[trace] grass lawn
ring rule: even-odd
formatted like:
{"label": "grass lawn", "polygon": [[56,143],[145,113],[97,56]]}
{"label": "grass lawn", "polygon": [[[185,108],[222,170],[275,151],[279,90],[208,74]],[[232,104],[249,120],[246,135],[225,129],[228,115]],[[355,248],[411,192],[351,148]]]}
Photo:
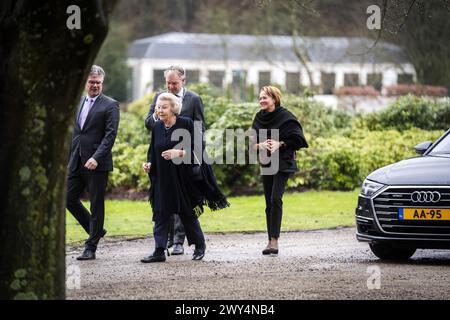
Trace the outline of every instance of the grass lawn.
{"label": "grass lawn", "polygon": [[[354,215],[359,189],[352,192],[310,191],[299,193],[286,193],[283,198],[283,210],[282,231],[328,228],[340,226],[351,226],[355,224]],[[232,207],[212,213],[207,209],[200,219],[202,228],[206,233],[217,232],[241,232],[266,231],[264,196],[246,196],[229,198]],[[144,201],[131,201],[107,200],[106,207],[105,227],[108,231],[107,236],[140,236],[152,234],[151,209],[149,203]],[[66,231],[67,243],[86,239],[86,234],[69,212],[67,212]]]}

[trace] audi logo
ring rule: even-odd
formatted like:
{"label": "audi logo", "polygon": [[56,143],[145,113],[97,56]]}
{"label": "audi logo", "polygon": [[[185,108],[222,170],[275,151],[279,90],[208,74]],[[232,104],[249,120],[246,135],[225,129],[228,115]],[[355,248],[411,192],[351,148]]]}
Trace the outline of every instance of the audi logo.
{"label": "audi logo", "polygon": [[441,194],[439,192],[435,191],[416,191],[412,193],[411,198],[412,202],[417,203],[434,203],[439,202],[441,198]]}

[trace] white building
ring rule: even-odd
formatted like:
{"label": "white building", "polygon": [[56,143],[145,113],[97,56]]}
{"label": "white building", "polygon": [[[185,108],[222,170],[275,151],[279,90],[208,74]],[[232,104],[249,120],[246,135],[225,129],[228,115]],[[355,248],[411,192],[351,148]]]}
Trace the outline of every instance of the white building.
{"label": "white building", "polygon": [[332,89],[347,86],[373,85],[377,90],[399,83],[412,83],[416,77],[414,68],[398,46],[387,43],[378,43],[374,49],[368,50],[373,44],[373,40],[364,38],[324,37],[314,38],[306,37],[238,35],[179,33],[169,33],[134,41],[129,54],[128,64],[132,69],[132,99],[137,99],[149,92],[160,89],[164,86],[163,70],[171,65],[182,65],[187,71],[187,83],[208,82],[220,89],[230,88],[237,99],[249,86],[253,86],[255,91],[265,84],[280,84],[286,91],[297,93],[301,86],[314,86],[326,95],[332,94]]}

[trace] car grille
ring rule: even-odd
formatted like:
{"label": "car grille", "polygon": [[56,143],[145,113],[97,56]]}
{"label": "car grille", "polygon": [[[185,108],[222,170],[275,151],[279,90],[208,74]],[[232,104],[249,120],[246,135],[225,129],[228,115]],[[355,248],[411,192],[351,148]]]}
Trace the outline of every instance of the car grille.
{"label": "car grille", "polygon": [[[383,231],[387,233],[421,235],[441,235],[446,236],[450,235],[450,221],[421,221],[399,220],[398,209],[401,208],[450,208],[450,188],[441,188],[437,187],[423,188],[394,188],[390,187],[374,198],[373,201],[376,217]],[[438,191],[441,195],[441,199],[436,203],[429,202],[425,203],[413,202],[411,197],[414,191]]]}

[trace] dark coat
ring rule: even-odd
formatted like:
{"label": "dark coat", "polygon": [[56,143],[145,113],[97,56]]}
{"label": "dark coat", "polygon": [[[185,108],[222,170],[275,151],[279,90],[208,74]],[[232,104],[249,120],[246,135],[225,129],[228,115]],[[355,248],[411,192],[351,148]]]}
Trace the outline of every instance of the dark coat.
{"label": "dark coat", "polygon": [[[268,130],[268,134],[266,138],[270,139],[270,129],[279,129],[279,135],[278,140],[284,142],[284,146],[279,149],[279,171],[282,172],[290,173],[298,171],[295,154],[301,148],[308,148],[308,144],[304,136],[301,124],[293,114],[282,106],[279,106],[271,113],[262,110],[257,113],[252,124],[252,128],[256,130],[256,137],[252,137],[253,143],[260,143],[259,130],[264,129]],[[271,163],[262,165],[264,167],[269,167]]]}
{"label": "dark coat", "polygon": [[79,158],[83,165],[92,157],[99,163],[95,171],[113,171],[112,151],[111,152],[117,134],[120,116],[120,111],[118,102],[108,96],[101,94],[96,100],[88,114],[82,130],[79,125],[79,117],[86,98],[82,99],[75,121],[69,157],[69,172],[73,172],[77,170]]}
{"label": "dark coat", "polygon": [[[191,136],[193,132],[193,122],[189,118],[183,117],[177,117],[176,123],[169,129],[166,129],[161,121],[157,121],[152,130],[151,142],[149,148],[147,161],[151,163],[150,180],[151,178],[150,201],[152,204],[154,215],[175,213],[180,214],[192,214],[195,206],[201,204],[202,200],[200,192],[193,194],[194,189],[187,187],[185,182],[189,180],[189,174],[190,164],[176,164],[171,160],[166,160],[161,156],[162,152],[173,148],[183,140],[181,139],[172,142],[172,133],[178,129],[185,129]],[[185,149],[192,150],[192,144]]]}
{"label": "dark coat", "polygon": [[[211,166],[204,162],[199,166],[193,163],[194,155],[194,145],[192,139],[190,139],[190,145],[184,145],[185,150],[190,153],[181,164],[176,164],[171,160],[166,160],[161,156],[162,152],[173,148],[183,141],[183,137],[179,136],[178,140],[172,141],[172,134],[175,130],[184,129],[191,137],[194,133],[194,125],[191,119],[184,117],[177,117],[177,121],[170,129],[166,129],[161,121],[157,121],[152,131],[151,140],[147,155],[147,161],[151,163],[151,170],[149,174],[151,182],[151,187],[149,191],[149,199],[152,204],[154,214],[153,219],[155,220],[159,214],[176,213],[186,215],[194,214],[198,217],[203,211],[203,205],[207,205],[213,211],[225,208],[229,206],[228,201],[219,188]],[[195,166],[200,170],[196,174]]]}

